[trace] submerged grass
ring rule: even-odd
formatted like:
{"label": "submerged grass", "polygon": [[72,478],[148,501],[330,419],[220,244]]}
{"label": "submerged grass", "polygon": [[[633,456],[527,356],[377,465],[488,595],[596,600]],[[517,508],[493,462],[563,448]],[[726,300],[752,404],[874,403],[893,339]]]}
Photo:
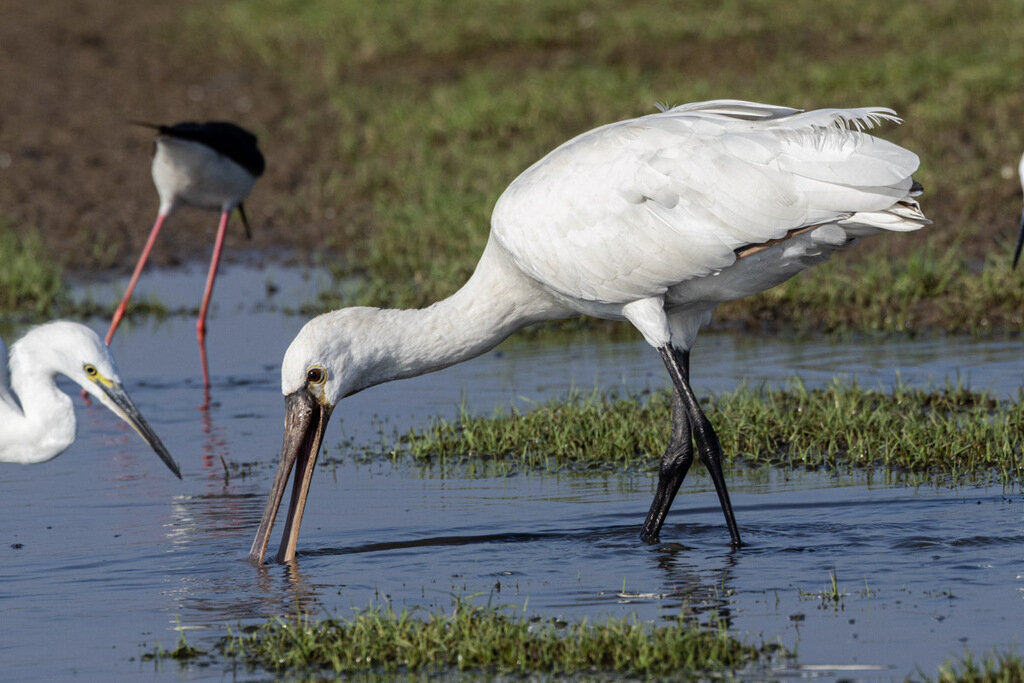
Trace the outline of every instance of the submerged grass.
{"label": "submerged grass", "polygon": [[[1003,401],[956,386],[927,391],[899,385],[886,393],[836,381],[821,389],[808,389],[800,380],[793,380],[783,388],[743,386],[734,391],[713,396],[703,402],[706,413],[718,429],[729,467],[756,468],[768,465],[787,468],[845,470],[856,468],[882,468],[895,473],[915,473],[938,483],[954,483],[976,478],[996,478],[1005,484],[1024,483],[1024,459],[1020,456],[1024,434],[1024,401]],[[395,441],[365,448],[364,456],[408,457],[427,466],[464,466],[470,471],[533,470],[654,469],[665,445],[670,417],[670,394],[668,389],[640,395],[573,391],[564,399],[546,402],[524,412],[515,408],[499,409],[490,417],[472,416],[464,406],[456,420],[434,419],[429,426],[399,435]]]}
{"label": "submerged grass", "polygon": [[781,647],[745,645],[729,635],[723,623],[701,626],[680,618],[667,624],[651,624],[629,619],[571,623],[512,615],[508,610],[479,607],[460,601],[451,614],[435,612],[420,616],[407,610],[397,613],[390,607],[372,607],[349,619],[314,619],[302,616],[273,620],[248,632],[227,635],[219,644],[220,653],[240,660],[247,665],[276,673],[323,668],[338,673],[371,672],[418,672],[471,671],[493,673],[613,673],[646,676],[717,674],[768,665]]}
{"label": "submerged grass", "polygon": [[[846,590],[840,588],[838,581],[836,570],[829,570],[829,585],[824,587],[819,592],[798,590],[799,599],[818,599],[822,608],[843,609],[845,600],[848,594]],[[865,593],[870,595],[870,591],[866,588]]]}

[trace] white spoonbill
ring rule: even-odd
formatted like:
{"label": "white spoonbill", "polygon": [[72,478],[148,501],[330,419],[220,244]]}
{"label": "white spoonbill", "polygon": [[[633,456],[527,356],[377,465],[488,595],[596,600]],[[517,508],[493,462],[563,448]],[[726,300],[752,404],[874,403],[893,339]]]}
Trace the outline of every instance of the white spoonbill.
{"label": "white spoonbill", "polygon": [[[32,464],[48,461],[66,450],[75,441],[76,421],[71,398],[58,389],[55,379],[58,374],[67,376],[132,427],[152,448],[177,477],[181,478],[179,467],[135,406],[122,386],[114,361],[108,348],[94,331],[81,324],[65,321],[55,321],[32,328],[11,347],[9,359],[0,364],[0,462]],[[0,353],[7,359],[7,349],[0,339]]]}
{"label": "white spoonbill", "polygon": [[179,206],[184,205],[220,212],[220,219],[196,328],[201,357],[204,386],[209,387],[209,374],[205,350],[206,318],[230,213],[237,207],[248,237],[250,232],[243,202],[249,195],[256,180],[264,172],[265,164],[254,134],[230,122],[213,121],[204,123],[184,122],[169,126],[135,122],[158,130],[151,172],[161,201],[157,218],[135,268],[122,300],[116,309],[105,340],[109,345],[120,322],[147,259],[166,218]]}
{"label": "white spoonbill", "polygon": [[582,314],[631,322],[662,357],[674,388],[670,441],[662,458],[655,496],[640,537],[655,543],[676,493],[693,460],[691,433],[700,459],[710,472],[734,547],[741,543],[722,472],[722,446],[690,387],[689,352],[697,333],[717,304],[769,289],[863,236],[881,232],[915,230],[928,223],[914,198],[921,190],[911,177],[920,162],[914,153],[863,132],[883,120],[899,122],[893,110],[882,108],[832,109],[808,111],[741,101],[725,100],[691,104],[593,129],[561,145],[515,179],[498,200],[492,215],[490,237],[473,275],[464,286],[448,298],[421,310],[384,310],[359,306],[327,313],[308,322],[289,346],[281,370],[286,410],[284,439],[279,466],[249,558],[261,563],[291,468],[299,462],[278,561],[292,561],[314,465],[329,417],[340,399],[380,383],[434,371],[479,355],[528,324]]}

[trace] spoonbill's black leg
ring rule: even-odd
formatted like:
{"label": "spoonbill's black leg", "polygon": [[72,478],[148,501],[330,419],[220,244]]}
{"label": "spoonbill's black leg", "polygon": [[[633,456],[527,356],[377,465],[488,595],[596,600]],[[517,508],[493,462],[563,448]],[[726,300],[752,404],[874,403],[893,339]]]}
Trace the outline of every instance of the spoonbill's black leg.
{"label": "spoonbill's black leg", "polygon": [[[661,459],[658,482],[653,501],[641,531],[641,539],[647,543],[656,543],[668,512],[681,485],[693,461],[693,454],[690,424],[683,398],[673,382],[672,405],[672,425],[669,443]],[[677,361],[687,375],[689,371],[689,351],[680,352],[673,348],[672,353],[679,356]]]}
{"label": "spoonbill's black leg", "polygon": [[684,352],[679,352],[668,346],[659,348],[659,352],[671,376],[677,395],[680,396],[686,409],[700,460],[708,470],[716,489],[721,508],[725,516],[733,547],[739,547],[741,543],[740,537],[722,471],[722,447],[712,426],[700,407],[689,383],[688,370],[688,359]]}

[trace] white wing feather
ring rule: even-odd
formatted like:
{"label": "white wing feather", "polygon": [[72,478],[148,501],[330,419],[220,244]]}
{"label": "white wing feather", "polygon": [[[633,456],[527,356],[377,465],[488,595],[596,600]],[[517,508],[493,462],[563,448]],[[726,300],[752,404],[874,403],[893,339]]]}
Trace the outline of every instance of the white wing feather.
{"label": "white wing feather", "polygon": [[492,232],[524,273],[563,295],[601,303],[620,303],[662,294],[673,285],[723,269],[736,261],[735,249],[784,237],[788,231],[816,223],[849,220],[860,227],[864,221],[850,218],[859,212],[881,214],[866,224],[881,229],[914,229],[884,212],[908,196],[919,161],[914,153],[860,131],[883,121],[900,121],[892,110],[873,108],[806,111],[747,102],[725,100],[685,105],[640,118],[610,124],[581,135],[559,147],[521,174],[500,197],[492,216]]}

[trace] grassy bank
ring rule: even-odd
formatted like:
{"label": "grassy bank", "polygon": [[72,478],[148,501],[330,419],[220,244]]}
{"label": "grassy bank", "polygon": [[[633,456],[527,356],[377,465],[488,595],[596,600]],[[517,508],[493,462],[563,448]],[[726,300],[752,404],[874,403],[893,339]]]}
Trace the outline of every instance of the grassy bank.
{"label": "grassy bank", "polygon": [[195,6],[188,22],[196,41],[224,45],[230,59],[259,62],[316,105],[279,124],[284,134],[301,139],[317,136],[322,153],[312,159],[311,183],[281,201],[291,221],[328,220],[325,247],[343,255],[341,272],[361,274],[367,283],[355,296],[322,304],[421,305],[451,293],[470,273],[486,239],[489,212],[501,190],[522,170],[563,140],[599,124],[652,111],[655,102],[677,103],[716,97],[735,97],[805,106],[893,105],[907,122],[881,134],[920,153],[925,210],[936,224],[919,233],[865,241],[821,274],[802,278],[771,294],[727,306],[719,318],[833,329],[1018,329],[1024,300],[1020,279],[1009,274],[1007,260],[1020,200],[1014,170],[1024,138],[1017,123],[1024,118],[1024,96],[1015,77],[1024,66],[1024,7],[1005,3],[940,1],[896,6],[881,0],[827,6],[802,0],[782,6],[753,0],[686,7],[667,2],[623,3],[556,0],[526,5],[507,2],[398,2],[372,5],[311,0],[256,0]]}
{"label": "grassy bank", "polygon": [[[596,125],[653,111],[656,101],[671,104],[717,97],[738,97],[806,107],[892,105],[907,119],[903,126],[883,128],[879,134],[920,153],[925,210],[936,224],[917,233],[869,239],[833,261],[768,293],[722,307],[716,320],[726,326],[838,331],[897,331],[1018,332],[1024,320],[1024,278],[1007,269],[1021,197],[1015,174],[1018,151],[1024,148],[1024,96],[1015,76],[1024,70],[1024,6],[978,0],[894,4],[880,0],[827,5],[800,0],[781,6],[759,0],[693,4],[555,0],[527,4],[491,1],[357,3],[326,0],[233,0],[189,3],[185,11],[168,11],[141,44],[162,46],[167,64],[195,66],[186,85],[214,109],[196,104],[195,116],[241,118],[261,135],[269,166],[252,199],[260,211],[259,247],[282,246],[335,263],[339,275],[360,278],[345,296],[315,301],[315,311],[346,304],[423,305],[453,292],[470,274],[487,236],[489,214],[498,195],[517,174],[557,144]],[[82,267],[108,265],[117,245],[125,269],[138,249],[125,249],[125,236],[97,239],[99,225],[74,215],[51,216],[44,224],[48,249],[41,258]],[[119,157],[81,182],[79,214],[111,208],[99,181],[123,171]],[[169,259],[194,254],[202,231],[192,230],[190,239],[161,241],[160,254]],[[13,304],[21,314],[41,316],[47,298],[34,294]],[[253,85],[252,97],[220,101],[237,79]],[[122,218],[141,243],[141,203]],[[21,191],[17,202],[59,204],[51,195]],[[155,200],[147,178],[131,194],[146,198],[146,217]],[[179,110],[181,96],[173,89],[161,111]],[[182,214],[174,220],[183,231],[190,220]]]}
{"label": "grassy bank", "polygon": [[[1024,402],[998,401],[988,395],[954,387],[929,391],[900,387],[886,393],[840,383],[812,390],[795,381],[785,388],[742,388],[703,400],[704,409],[718,431],[729,467],[736,469],[771,467],[848,471],[855,468],[882,468],[897,474],[910,473],[939,484],[994,477],[1007,484],[1024,482],[1024,466],[1020,457],[1024,427]],[[566,399],[549,401],[528,411],[500,410],[490,417],[477,417],[464,412],[455,420],[435,419],[429,426],[402,434],[392,443],[366,448],[364,457],[410,458],[417,463],[441,468],[456,466],[487,474],[520,470],[561,471],[655,469],[667,439],[671,399],[666,389],[643,396],[572,392]]]}
{"label": "grassy bank", "polygon": [[922,332],[938,332],[975,335],[1014,334],[1024,329],[1024,274],[1010,270],[1010,254],[990,256],[982,261],[966,259],[964,248],[952,247],[942,253],[926,247],[899,260],[877,259],[845,264],[840,257],[749,299],[723,304],[715,314],[716,325],[763,332],[781,328],[799,332],[911,334]]}
{"label": "grassy bank", "polygon": [[[37,233],[32,230],[17,229],[0,219],[0,282],[0,321],[18,323],[39,322],[57,317],[80,319],[92,316],[105,317],[112,314],[115,305],[89,300],[72,300],[63,271],[50,257],[50,253]],[[127,311],[130,316],[148,315],[165,316],[171,313],[156,297],[138,297],[130,302]]]}
{"label": "grassy bank", "polygon": [[44,317],[51,314],[66,294],[61,277],[61,269],[50,259],[39,235],[35,231],[19,230],[0,218],[0,262],[3,266],[0,270],[0,317],[15,314],[25,317]]}

